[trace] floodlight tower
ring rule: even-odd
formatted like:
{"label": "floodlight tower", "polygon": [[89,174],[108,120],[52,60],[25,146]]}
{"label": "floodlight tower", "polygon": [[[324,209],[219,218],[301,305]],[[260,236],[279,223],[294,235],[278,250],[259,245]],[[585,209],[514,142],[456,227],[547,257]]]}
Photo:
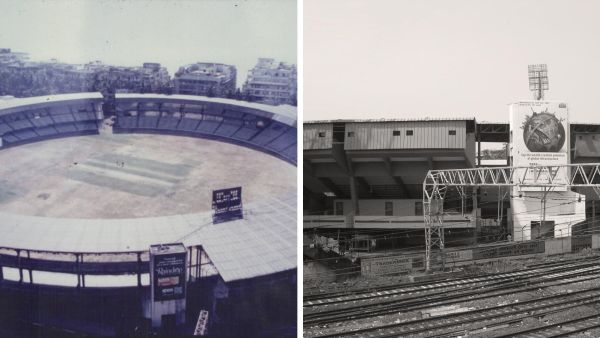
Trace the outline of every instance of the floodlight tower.
{"label": "floodlight tower", "polygon": [[544,91],[549,89],[548,75],[547,70],[547,64],[534,64],[528,66],[529,89],[533,92],[534,100],[544,100]]}

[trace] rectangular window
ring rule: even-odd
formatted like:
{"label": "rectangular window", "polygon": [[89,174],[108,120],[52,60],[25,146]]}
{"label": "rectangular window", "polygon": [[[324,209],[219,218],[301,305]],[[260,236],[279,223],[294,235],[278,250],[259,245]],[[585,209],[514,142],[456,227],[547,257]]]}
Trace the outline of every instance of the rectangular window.
{"label": "rectangular window", "polygon": [[400,136],[401,134],[402,133],[398,130],[394,130],[393,132],[393,136]]}
{"label": "rectangular window", "polygon": [[415,202],[415,214],[416,216],[423,215],[423,206],[422,202]]}
{"label": "rectangular window", "polygon": [[318,137],[322,138],[326,136],[326,132],[318,132]]}
{"label": "rectangular window", "polygon": [[355,132],[351,132],[353,131],[347,133],[348,138],[349,137],[354,137],[355,136]]}
{"label": "rectangular window", "polygon": [[385,216],[393,216],[393,202],[385,202]]}
{"label": "rectangular window", "polygon": [[335,214],[338,215],[344,215],[344,213],[343,202],[336,202],[335,205]]}
{"label": "rectangular window", "polygon": [[449,130],[449,135],[454,136],[456,135],[456,130]]}
{"label": "rectangular window", "polygon": [[406,136],[413,136],[413,130],[407,130],[406,132]]}

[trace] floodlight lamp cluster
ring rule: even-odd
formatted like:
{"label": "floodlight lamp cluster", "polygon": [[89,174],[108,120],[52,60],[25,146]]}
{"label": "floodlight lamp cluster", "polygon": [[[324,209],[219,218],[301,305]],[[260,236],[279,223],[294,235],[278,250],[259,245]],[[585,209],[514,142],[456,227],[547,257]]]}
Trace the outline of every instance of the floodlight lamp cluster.
{"label": "floodlight lamp cluster", "polygon": [[549,89],[548,73],[546,64],[534,64],[534,65],[528,65],[529,88],[533,93],[535,100],[542,100],[544,97],[544,91]]}

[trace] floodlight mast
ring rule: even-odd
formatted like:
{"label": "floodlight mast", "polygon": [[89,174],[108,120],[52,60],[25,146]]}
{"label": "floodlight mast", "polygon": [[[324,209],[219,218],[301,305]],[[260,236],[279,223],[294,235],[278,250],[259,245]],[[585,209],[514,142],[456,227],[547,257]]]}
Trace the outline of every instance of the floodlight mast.
{"label": "floodlight mast", "polygon": [[529,85],[530,91],[533,91],[534,100],[544,100],[544,91],[549,89],[549,85],[547,69],[547,64],[534,64],[534,65],[528,65]]}
{"label": "floodlight mast", "polygon": [[423,209],[425,224],[425,269],[429,272],[431,268],[431,257],[432,249],[436,247],[440,249],[442,267],[444,264],[444,217],[443,202],[449,188],[456,188],[462,196],[466,187],[478,187],[491,186],[495,187],[542,188],[547,191],[556,188],[592,188],[599,197],[600,195],[600,163],[591,163],[587,164],[578,164],[520,167],[504,167],[437,170],[429,170],[423,183]]}

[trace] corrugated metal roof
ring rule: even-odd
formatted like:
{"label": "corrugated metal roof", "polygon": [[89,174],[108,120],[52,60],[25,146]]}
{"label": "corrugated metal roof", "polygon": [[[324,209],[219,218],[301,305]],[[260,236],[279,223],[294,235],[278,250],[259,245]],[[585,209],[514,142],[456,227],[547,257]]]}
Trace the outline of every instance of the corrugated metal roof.
{"label": "corrugated metal roof", "polygon": [[296,201],[296,194],[295,190],[277,198],[269,198],[245,205],[247,215],[241,220],[213,225],[211,212],[150,218],[122,219],[65,219],[18,215],[0,212],[0,247],[4,247],[56,252],[78,252],[82,253],[105,252],[127,252],[148,250],[151,244],[182,242],[187,245],[202,245],[225,281],[251,278],[297,268]]}
{"label": "corrugated metal roof", "polygon": [[360,123],[383,122],[413,122],[436,121],[475,121],[474,117],[459,118],[437,117],[429,117],[425,118],[417,118],[395,119],[348,119],[326,120],[320,120],[304,121],[305,124],[309,124],[318,123],[322,124],[325,123]]}
{"label": "corrugated metal roof", "polygon": [[283,199],[265,200],[258,203],[253,207],[253,211],[242,220],[208,226],[197,235],[208,255],[216,267],[225,282],[251,278],[297,268],[297,245],[296,198],[295,194]]}
{"label": "corrugated metal roof", "polygon": [[574,125],[595,126],[600,125],[600,122],[591,122],[593,123],[587,122],[569,122],[570,125]]}
{"label": "corrugated metal roof", "polygon": [[24,107],[32,105],[53,103],[57,102],[73,100],[90,99],[103,99],[102,94],[98,92],[87,92],[83,93],[77,93],[43,96],[20,98],[15,98],[0,100],[0,111],[13,108],[20,107]]}

